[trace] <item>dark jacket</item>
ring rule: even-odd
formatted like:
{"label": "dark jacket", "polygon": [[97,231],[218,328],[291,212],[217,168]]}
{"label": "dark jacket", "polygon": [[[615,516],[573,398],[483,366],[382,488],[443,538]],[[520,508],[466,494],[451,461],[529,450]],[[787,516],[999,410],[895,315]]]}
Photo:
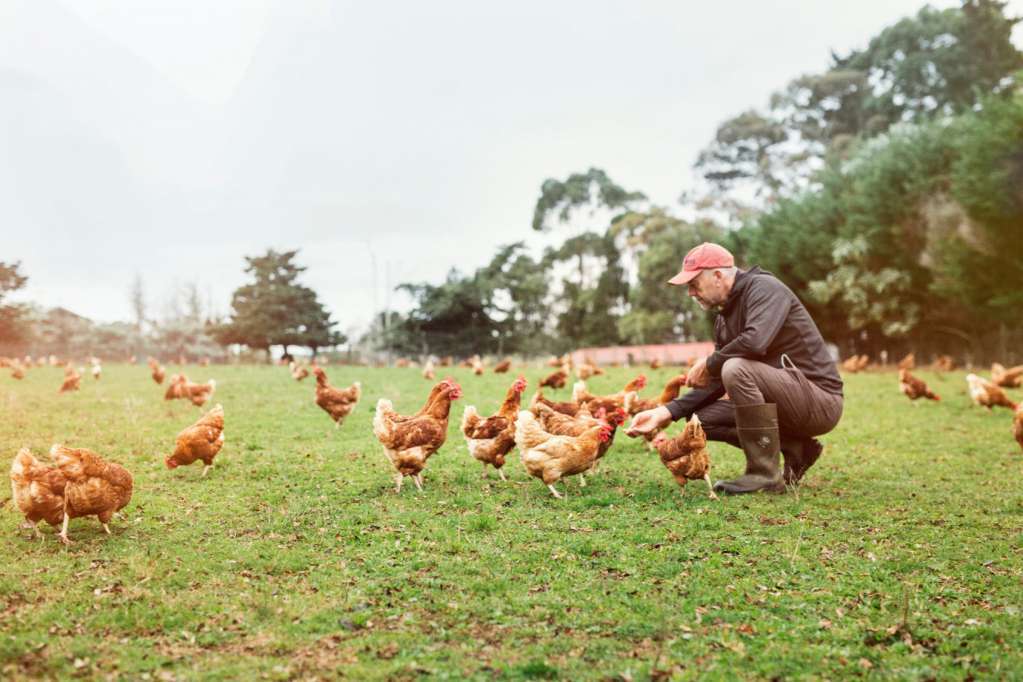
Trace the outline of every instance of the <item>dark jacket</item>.
{"label": "dark jacket", "polygon": [[725,390],[721,381],[721,371],[726,359],[745,358],[757,360],[781,369],[783,354],[797,368],[812,382],[828,393],[842,395],[843,385],[834,360],[825,346],[824,340],[805,307],[788,287],[769,272],[754,267],[747,271],[739,271],[727,300],[715,320],[715,350],[707,360],[707,369],[712,381],[706,388],[690,390],[681,398],[666,404],[674,419],[688,418],[696,411],[724,395]]}

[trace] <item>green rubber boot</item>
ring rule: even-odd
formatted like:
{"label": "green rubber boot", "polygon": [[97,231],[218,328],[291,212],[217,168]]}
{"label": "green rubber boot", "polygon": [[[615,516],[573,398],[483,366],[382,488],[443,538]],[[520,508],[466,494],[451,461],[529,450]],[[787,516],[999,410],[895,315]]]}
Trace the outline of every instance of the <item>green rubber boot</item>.
{"label": "green rubber boot", "polygon": [[745,474],[731,481],[720,481],[715,484],[714,490],[728,494],[740,494],[760,491],[771,492],[783,492],[785,487],[780,466],[780,440],[776,404],[760,404],[758,405],[735,405],[735,413],[738,436],[747,461]]}

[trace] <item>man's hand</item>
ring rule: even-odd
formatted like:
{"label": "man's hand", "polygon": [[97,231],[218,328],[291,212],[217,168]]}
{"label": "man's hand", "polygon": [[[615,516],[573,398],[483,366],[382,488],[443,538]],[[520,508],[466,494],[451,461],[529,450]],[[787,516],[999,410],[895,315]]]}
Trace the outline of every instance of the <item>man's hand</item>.
{"label": "man's hand", "polygon": [[671,422],[671,414],[667,407],[662,405],[653,409],[641,412],[635,415],[626,433],[629,437],[635,437],[647,434],[660,427],[666,425]]}
{"label": "man's hand", "polygon": [[686,385],[693,388],[704,388],[710,383],[710,377],[707,368],[707,358],[700,358],[689,371],[687,375]]}

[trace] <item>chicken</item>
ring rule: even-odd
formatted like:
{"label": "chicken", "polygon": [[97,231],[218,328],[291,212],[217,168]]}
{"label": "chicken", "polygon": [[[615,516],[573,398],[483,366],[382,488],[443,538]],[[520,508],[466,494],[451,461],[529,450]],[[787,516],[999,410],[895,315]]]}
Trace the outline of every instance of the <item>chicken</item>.
{"label": "chicken", "polygon": [[540,382],[539,387],[549,387],[553,389],[559,389],[565,387],[568,376],[568,373],[563,369],[559,369],[559,370],[547,376]]}
{"label": "chicken", "polygon": [[185,391],[185,386],[188,382],[187,378],[183,375],[175,374],[170,377],[167,389],[164,396],[164,400],[173,400],[187,397]]}
{"label": "chicken", "polygon": [[422,373],[423,378],[427,380],[431,381],[435,380],[435,368],[434,364],[432,360],[428,359],[424,366]]}
{"label": "chicken", "polygon": [[100,363],[97,358],[92,358],[92,362],[91,373],[95,380],[99,380],[101,378],[102,368]]}
{"label": "chicken", "polygon": [[483,476],[487,476],[487,464],[496,468],[502,481],[507,481],[502,468],[507,454],[514,446],[514,428],[521,401],[521,396],[527,385],[525,378],[520,376],[510,387],[501,406],[496,414],[485,419],[480,416],[474,406],[469,405],[465,408],[461,423],[461,430],[466,440],[470,454],[483,464]]}
{"label": "chicken", "polygon": [[65,368],[65,378],[58,392],[61,393],[79,390],[81,376],[69,362]]}
{"label": "chicken", "polygon": [[580,404],[574,401],[562,402],[551,401],[545,398],[542,393],[542,389],[538,388],[531,401],[530,408],[536,415],[536,407],[539,403],[545,405],[560,413],[571,416],[577,416],[580,410]]}
{"label": "chicken", "polygon": [[662,365],[662,361],[658,358],[655,358],[649,362],[650,369],[655,370],[659,369]]}
{"label": "chicken", "polygon": [[[599,462],[608,451],[613,444],[617,428],[625,422],[628,416],[622,408],[617,409],[609,415],[601,408],[596,415],[590,415],[585,405],[581,408],[579,413],[575,418],[555,411],[546,405],[538,404],[535,411],[544,430],[554,435],[563,435],[578,436],[595,423],[606,423],[610,428],[607,439],[602,442],[591,468],[591,473],[596,473]],[[585,479],[580,477],[581,485],[585,485]]]}
{"label": "chicken", "polygon": [[497,374],[501,374],[506,373],[510,370],[512,362],[510,358],[506,358],[495,365],[493,372]]}
{"label": "chicken", "polygon": [[951,356],[947,355],[941,355],[934,361],[934,368],[939,371],[951,371],[955,369],[956,365]]}
{"label": "chicken", "polygon": [[[682,374],[674,377],[668,381],[657,399],[640,399],[636,390],[626,393],[623,404],[625,411],[630,415],[634,416],[640,412],[652,409],[668,403],[677,398],[681,389],[686,384],[687,374]],[[662,429],[656,428],[642,436],[649,447],[653,449],[653,440]]]}
{"label": "chicken", "polygon": [[297,381],[301,381],[308,377],[310,373],[304,365],[300,365],[294,361],[290,361],[289,367],[292,378]]}
{"label": "chicken", "polygon": [[21,448],[11,465],[10,475],[13,500],[33,529],[37,537],[42,536],[37,527],[38,521],[43,520],[55,528],[62,523],[64,516],[64,494],[66,478],[59,468],[41,463],[30,452],[27,448]]}
{"label": "chicken", "polygon": [[707,482],[710,499],[717,499],[710,478],[710,458],[707,449],[707,439],[698,416],[694,413],[680,434],[674,437],[669,437],[663,432],[659,433],[653,442],[662,462],[672,475],[683,493],[688,481],[702,479]]}
{"label": "chicken", "polygon": [[521,460],[528,474],[541,479],[556,498],[561,498],[562,494],[555,489],[554,484],[565,476],[581,474],[591,469],[598,456],[601,443],[608,441],[612,429],[608,423],[595,423],[577,436],[557,435],[546,432],[531,412],[524,410],[519,412],[516,424],[515,442],[520,451]]}
{"label": "chicken", "polygon": [[446,356],[439,361],[439,365],[442,367],[449,367],[453,365],[454,361],[452,356]]}
{"label": "chicken", "polygon": [[856,373],[865,369],[866,369],[870,361],[868,355],[862,354],[864,355],[854,355],[846,359],[842,364],[842,370],[851,373]]}
{"label": "chicken", "polygon": [[561,367],[563,363],[561,358],[557,356],[552,356],[545,362],[546,366],[553,367],[558,368],[556,367]]}
{"label": "chicken", "polygon": [[687,379],[687,375],[683,374],[671,378],[666,384],[660,395],[655,399],[644,399],[640,398],[637,391],[629,391],[624,395],[623,406],[627,413],[634,416],[640,412],[652,409],[665,404],[677,398]]}
{"label": "chicken", "polygon": [[410,360],[403,358],[398,358],[393,365],[397,368],[406,368],[410,366]]}
{"label": "chicken", "polygon": [[901,359],[898,364],[898,369],[902,369],[911,370],[915,368],[915,354],[911,352]]}
{"label": "chicken", "polygon": [[325,411],[335,423],[335,428],[339,428],[343,421],[355,408],[361,397],[361,383],[357,381],[345,389],[339,389],[332,386],[328,383],[327,377],[323,369],[319,367],[314,367],[314,374],[316,378],[315,403]]}
{"label": "chicken", "polygon": [[126,506],[131,500],[133,485],[132,476],[125,468],[115,463],[107,462],[92,450],[67,448],[61,445],[54,445],[50,453],[54,461],[66,478],[64,494],[64,516],[60,539],[66,544],[72,543],[68,537],[68,525],[71,518],[97,516],[107,534],[111,533],[108,524],[115,513]]}
{"label": "chicken", "polygon": [[911,375],[909,371],[905,369],[899,369],[899,387],[901,392],[906,395],[909,399],[914,401],[920,398],[925,398],[936,401],[940,400],[939,396],[931,391],[923,380],[917,378]]}
{"label": "chicken", "polygon": [[182,431],[177,436],[175,449],[173,453],[165,459],[165,464],[169,470],[181,466],[187,466],[200,459],[204,464],[203,478],[213,466],[214,457],[219,453],[225,441],[223,432],[224,426],[224,412],[222,404],[218,404],[195,423]]}
{"label": "chicken", "polygon": [[23,365],[15,359],[10,365],[11,369],[11,375],[13,379],[19,380],[23,380],[25,376],[25,369]]}
{"label": "chicken", "polygon": [[158,385],[162,385],[165,377],[165,371],[154,358],[150,357],[148,363],[151,369],[151,375],[153,379]]}
{"label": "chicken", "polygon": [[591,377],[604,374],[604,371],[595,365],[587,363],[578,366],[576,370],[577,379],[585,381]]}
{"label": "chicken", "polygon": [[216,380],[210,379],[204,384],[198,384],[190,382],[186,379],[183,386],[183,398],[189,399],[194,406],[201,407],[213,397],[216,387]]}
{"label": "chicken", "polygon": [[392,402],[382,397],[377,403],[373,426],[374,434],[383,446],[385,454],[395,469],[395,492],[400,493],[404,476],[411,476],[418,490],[422,490],[422,472],[429,457],[441,448],[446,439],[451,402],[461,397],[461,387],[452,379],[448,378],[436,385],[424,407],[413,416],[403,416],[394,412]]}
{"label": "chicken", "polygon": [[1013,425],[1013,434],[1017,442],[1023,450],[1023,401],[1017,405],[1017,406],[1014,412]]}
{"label": "chicken", "polygon": [[993,363],[991,369],[991,381],[1001,387],[1014,388],[1023,386],[1023,364],[1007,369],[998,363]]}
{"label": "chicken", "polygon": [[478,355],[474,355],[470,361],[472,370],[475,376],[483,376],[485,369],[481,359]]}
{"label": "chicken", "polygon": [[969,388],[969,394],[975,404],[985,407],[990,411],[995,406],[1001,406],[1012,410],[1016,410],[1017,404],[1011,400],[1003,390],[992,382],[986,380],[972,373],[966,376]]}
{"label": "chicken", "polygon": [[590,410],[595,414],[601,407],[609,414],[620,408],[624,408],[625,396],[630,392],[637,392],[645,387],[647,380],[645,375],[640,375],[627,383],[622,390],[614,394],[602,396],[594,395],[588,392],[585,382],[579,380],[573,387],[573,400],[580,403],[591,403]]}

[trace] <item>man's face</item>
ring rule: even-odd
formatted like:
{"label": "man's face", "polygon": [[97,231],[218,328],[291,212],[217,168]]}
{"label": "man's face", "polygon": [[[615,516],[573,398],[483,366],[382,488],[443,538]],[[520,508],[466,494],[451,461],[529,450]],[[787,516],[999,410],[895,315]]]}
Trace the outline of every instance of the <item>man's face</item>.
{"label": "man's face", "polygon": [[723,305],[727,299],[729,291],[725,277],[719,272],[712,270],[704,270],[688,283],[688,295],[696,300],[703,310],[709,310]]}

